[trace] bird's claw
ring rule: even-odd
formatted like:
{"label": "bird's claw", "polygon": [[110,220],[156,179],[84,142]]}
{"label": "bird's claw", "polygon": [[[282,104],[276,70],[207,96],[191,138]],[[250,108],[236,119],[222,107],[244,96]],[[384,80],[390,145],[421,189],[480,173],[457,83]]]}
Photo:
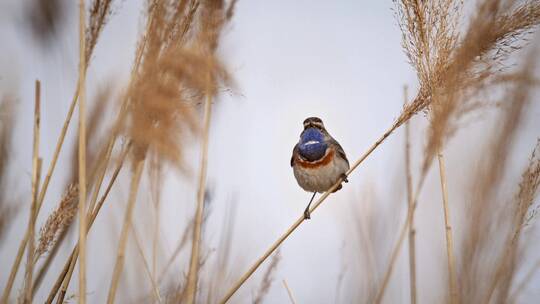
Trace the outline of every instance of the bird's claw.
{"label": "bird's claw", "polygon": [[306,209],[304,212],[304,219],[307,220],[311,218],[310,216],[310,212],[309,209]]}
{"label": "bird's claw", "polygon": [[343,181],[343,182],[348,183],[347,175],[344,173],[341,175],[341,177]]}

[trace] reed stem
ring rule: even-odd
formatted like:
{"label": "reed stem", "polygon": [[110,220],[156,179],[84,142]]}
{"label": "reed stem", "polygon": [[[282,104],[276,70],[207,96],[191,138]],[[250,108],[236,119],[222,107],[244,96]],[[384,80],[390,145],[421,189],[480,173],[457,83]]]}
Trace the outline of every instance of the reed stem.
{"label": "reed stem", "polygon": [[35,98],[34,117],[33,140],[32,172],[32,182],[31,187],[32,199],[29,216],[28,227],[29,244],[27,252],[26,277],[25,280],[24,303],[32,303],[33,280],[35,244],[35,225],[37,209],[37,203],[39,188],[40,173],[42,160],[39,156],[40,134],[40,94],[41,89],[39,80],[36,80],[35,85]]}
{"label": "reed stem", "polygon": [[145,160],[146,159],[142,158],[136,160],[135,167],[132,177],[128,202],[124,218],[122,230],[120,235],[119,246],[117,251],[117,255],[112,277],[108,295],[107,303],[112,304],[115,302],[115,298],[118,287],[120,276],[122,272],[125,256],[125,251],[129,234],[132,217],[138,190],[144,166]]}
{"label": "reed stem", "polygon": [[87,190],[86,175],[86,86],[86,80],[85,27],[85,0],[79,0],[79,81],[79,119],[78,168],[79,202],[78,210],[79,218],[79,253],[80,258],[79,265],[79,286],[78,303],[82,304],[86,304],[86,230],[87,226],[86,219],[86,194]]}
{"label": "reed stem", "polygon": [[186,295],[185,299],[186,303],[195,303],[196,298],[199,262],[200,248],[204,210],[204,202],[206,190],[207,167],[208,157],[209,132],[210,126],[212,96],[208,90],[205,101],[204,114],[204,122],[203,137],[201,151],[201,160],[199,176],[199,183],[197,195],[197,203],[195,217],[192,246],[191,256],[187,282],[186,289]]}
{"label": "reed stem", "polygon": [[293,295],[291,290],[288,285],[285,279],[282,281],[285,288],[287,292],[289,298],[292,304],[296,304],[296,302]]}
{"label": "reed stem", "polygon": [[440,176],[441,188],[442,193],[444,214],[445,226],[445,231],[448,265],[449,281],[450,303],[453,304],[457,303],[457,292],[456,283],[455,264],[455,260],[453,252],[453,243],[452,228],[450,220],[450,216],[448,204],[448,195],[446,173],[444,157],[441,151],[437,155],[438,159]]}
{"label": "reed stem", "polygon": [[159,290],[159,288],[150,269],[149,263],[148,262],[144,254],[144,253],[138,234],[133,224],[131,227],[136,246],[139,253],[143,262],[144,269],[146,274],[148,277],[152,287],[153,296],[158,303],[161,303],[162,301]]}
{"label": "reed stem", "polygon": [[412,198],[412,208],[408,208],[407,216],[406,220],[400,230],[399,237],[397,242],[393,249],[391,256],[390,261],[384,275],[382,284],[377,294],[376,298],[377,299],[373,302],[378,304],[381,303],[383,298],[390,279],[392,273],[403,242],[407,231],[408,231],[412,221],[414,212],[417,206],[418,196],[423,186],[425,179],[427,175],[427,170],[422,173],[415,192]]}
{"label": "reed stem", "polygon": [[[54,299],[60,288],[64,284],[62,284],[65,280],[68,287],[74,268],[74,264],[76,263],[78,255],[78,243],[72,250],[71,254],[66,261],[66,262],[62,271],[58,277],[49,294],[45,303],[50,304]],[[131,147],[131,143],[128,143],[122,154],[120,159],[105,191],[95,208],[91,214],[88,224],[87,233],[88,233],[94,222],[97,216],[109,194],[120,172],[129,151]],[[63,299],[64,294],[59,295],[60,303],[63,303]]]}
{"label": "reed stem", "polygon": [[[409,261],[410,283],[410,292],[411,304],[416,304],[417,300],[416,275],[416,258],[415,235],[416,232],[414,226],[414,207],[412,183],[411,164],[410,141],[410,121],[405,122],[405,164],[406,178],[407,196],[408,210],[411,214],[409,229]],[[407,85],[404,88],[404,103],[407,104]]]}

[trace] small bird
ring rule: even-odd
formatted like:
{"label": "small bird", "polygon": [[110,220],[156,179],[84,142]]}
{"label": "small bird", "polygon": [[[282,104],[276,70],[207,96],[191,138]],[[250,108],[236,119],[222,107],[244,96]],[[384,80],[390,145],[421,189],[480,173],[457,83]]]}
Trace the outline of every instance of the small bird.
{"label": "small bird", "polygon": [[[313,195],[309,203],[304,212],[304,219],[310,219],[310,206],[316,194],[326,192],[340,179],[345,182],[348,182],[346,173],[349,169],[349,163],[343,149],[337,141],[327,132],[321,119],[317,117],[309,117],[303,121],[304,129],[300,135],[300,140],[294,147],[291,159],[291,166],[293,169],[294,175],[300,187],[309,192],[313,192]],[[335,192],[341,189],[341,184],[333,191]]]}

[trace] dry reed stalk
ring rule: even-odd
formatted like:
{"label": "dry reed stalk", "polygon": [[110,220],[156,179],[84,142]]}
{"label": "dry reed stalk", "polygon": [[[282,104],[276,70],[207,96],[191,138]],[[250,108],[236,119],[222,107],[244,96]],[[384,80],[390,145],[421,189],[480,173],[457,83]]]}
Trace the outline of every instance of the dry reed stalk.
{"label": "dry reed stalk", "polygon": [[[181,134],[186,133],[184,129],[196,130],[198,126],[191,103],[201,101],[203,97],[207,97],[205,111],[205,123],[210,120],[209,111],[213,97],[217,92],[217,85],[229,79],[227,73],[214,55],[220,30],[224,22],[222,15],[222,1],[213,1],[205,2],[204,11],[198,15],[194,15],[199,5],[198,1],[166,2],[154,2],[149,13],[153,21],[148,29],[148,48],[146,49],[139,76],[134,82],[127,94],[132,104],[126,130],[129,136],[134,142],[137,153],[136,158],[146,158],[148,153],[157,154],[162,160],[171,162],[176,165],[181,164]],[[200,232],[199,227],[202,211],[197,216],[192,259],[188,280],[188,296],[194,295],[196,291]],[[204,164],[202,177],[204,181],[200,186],[199,197],[204,194],[206,169]],[[196,33],[190,36],[190,30],[196,21],[199,26]]]}
{"label": "dry reed stalk", "polygon": [[76,261],[79,256],[79,254],[80,248],[78,243],[77,242],[76,250],[73,251],[74,255],[73,254],[72,261],[74,261],[67,266],[69,266],[67,272],[67,279],[62,282],[62,284],[59,295],[56,302],[58,304],[62,304],[65,302],[64,299],[67,293],[67,292],[72,275],[76,265]]}
{"label": "dry reed stalk", "polygon": [[120,277],[123,267],[125,256],[125,251],[129,234],[129,228],[131,224],[133,212],[141,177],[145,163],[144,158],[135,161],[130,188],[130,193],[126,209],[121,233],[117,253],[115,264],[113,271],[111,282],[108,294],[107,303],[112,304],[114,303]]}
{"label": "dry reed stalk", "polygon": [[[114,125],[110,133],[110,137],[106,146],[104,154],[98,158],[98,163],[95,167],[95,172],[99,172],[96,186],[94,188],[94,193],[89,205],[87,217],[90,217],[90,223],[87,228],[89,230],[109,193],[124,162],[126,156],[132,145],[131,140],[127,145],[106,190],[97,206],[95,206],[96,200],[110,159],[112,154],[112,150],[115,144],[116,140],[126,116],[129,103],[127,95],[123,99],[119,112]],[[47,303],[51,303],[62,284],[62,290],[58,299],[59,303],[63,302],[74,268],[77,258],[73,256],[78,254],[78,244],[74,248],[57,280],[48,296]],[[97,26],[104,23],[107,15],[110,14],[110,1],[103,1],[105,2],[95,1],[91,10],[91,20],[89,28],[90,38],[95,33],[99,34],[102,28]],[[132,86],[140,65],[147,42],[147,37],[145,33],[140,40],[136,49],[136,53],[134,62],[130,76],[130,86]],[[87,49],[90,54],[96,42],[91,40],[87,45]],[[146,24],[148,28],[151,21]]]}
{"label": "dry reed stalk", "polygon": [[[71,278],[78,255],[78,243],[72,250],[71,254],[66,261],[65,265],[52,288],[45,303],[51,304],[59,290],[65,281],[65,287],[62,294],[59,297],[59,302],[63,303],[64,296]],[[107,198],[122,168],[126,158],[131,148],[131,143],[128,143],[124,149],[118,162],[114,172],[110,180],[106,189],[92,213],[88,223],[87,233],[88,233]]]}
{"label": "dry reed stalk", "polygon": [[289,299],[290,300],[292,304],[296,304],[297,302],[295,300],[291,290],[288,285],[285,279],[282,280],[282,281],[285,288],[287,292]]}
{"label": "dry reed stalk", "polygon": [[[449,70],[455,73],[468,73],[478,65],[477,58],[488,53],[493,49],[497,50],[504,46],[511,52],[516,49],[515,45],[523,40],[512,40],[520,32],[531,28],[540,23],[540,15],[531,14],[537,10],[527,10],[527,22],[517,23],[511,18],[516,16],[516,10],[495,19],[484,16],[483,11],[473,21],[482,20],[487,18],[496,22],[489,27],[474,28],[475,22],[470,27],[469,35],[464,38],[461,46],[456,48],[457,36],[454,24],[456,15],[451,12],[459,10],[453,8],[452,4],[460,6],[456,3],[426,2],[435,8],[439,5],[443,5],[444,11],[432,10],[436,15],[421,20],[429,20],[430,25],[437,24],[441,25],[440,29],[434,30],[433,38],[438,42],[437,46],[432,48],[439,54],[430,58],[437,58],[436,68],[427,69],[426,73],[419,67],[419,78],[425,80],[428,85],[435,79],[439,85],[447,83],[441,79]],[[395,130],[417,113],[425,109],[432,103],[432,93],[429,89],[431,85],[422,87],[415,99],[405,107],[396,121],[351,167],[347,174],[348,175],[352,172]],[[249,269],[226,294],[220,303],[226,303],[238,289],[284,240],[302,224],[304,218],[300,217]],[[418,34],[416,23],[419,19],[405,17],[406,26],[401,23],[403,29],[409,26],[404,32],[404,46],[411,61],[414,62],[423,51],[416,49],[414,45],[423,45],[423,43],[408,43],[407,33]],[[382,287],[377,298],[382,299],[391,272],[410,222],[410,214],[402,227],[398,241],[393,251],[391,261],[385,275]],[[419,4],[404,0],[399,4],[398,9],[405,9],[405,16],[413,15],[408,10]],[[426,162],[422,169],[423,173],[413,199],[416,207],[416,198],[427,173],[430,162]],[[331,194],[327,191],[315,202],[311,210],[312,212]],[[333,191],[343,180],[339,180],[329,191]],[[486,0],[481,7],[489,6],[490,0]],[[428,71],[435,71],[433,76],[425,75]],[[540,6],[535,6],[531,8],[540,10]],[[480,45],[475,45],[480,37]],[[482,37],[489,34],[489,39]],[[463,85],[463,82],[458,82],[454,87],[458,84]],[[497,29],[496,34],[491,31]],[[452,52],[457,52],[452,57]]]}
{"label": "dry reed stalk", "polygon": [[[103,163],[99,179],[98,184],[94,189],[98,192],[109,161],[111,157],[111,152],[127,115],[130,102],[129,96],[127,93],[123,98],[119,113],[112,129],[106,152],[101,161]],[[72,275],[77,258],[75,257],[78,253],[78,244],[73,250],[57,280],[50,292],[46,303],[51,303],[62,285],[62,291],[58,299],[60,303],[63,302],[64,297]],[[128,91],[132,89],[135,84],[143,56],[144,52],[148,45],[148,34],[150,29],[154,22],[154,16],[151,12],[148,17],[146,30],[139,41],[136,50],[135,60],[131,71]],[[89,210],[90,220],[89,229],[97,216],[115,181],[124,163],[127,153],[131,151],[132,143],[130,140],[125,149],[108,186],[98,205],[93,210]],[[111,8],[107,4],[107,11],[103,8],[96,10],[100,13],[95,16],[101,16]],[[95,205],[93,198],[91,204]],[[92,21],[90,26],[92,29]]]}
{"label": "dry reed stalk", "polygon": [[[228,280],[231,252],[232,247],[234,243],[233,236],[235,225],[237,222],[236,218],[237,212],[237,205],[234,199],[229,202],[225,205],[230,206],[226,211],[220,232],[220,239],[217,248],[218,248],[216,261],[213,268],[206,271],[211,273],[210,282],[205,283],[205,289],[208,289],[206,302],[215,303],[218,299],[215,298],[216,293],[219,297],[222,292],[222,288]],[[208,211],[206,217],[209,213]]]}
{"label": "dry reed stalk", "polygon": [[79,0],[79,64],[79,134],[78,151],[78,166],[79,174],[78,178],[79,190],[79,203],[78,207],[79,229],[79,283],[78,303],[86,304],[86,229],[87,225],[86,216],[86,196],[87,190],[86,177],[86,60],[85,37],[86,28],[85,21],[85,0]]}
{"label": "dry reed stalk", "polygon": [[[410,290],[411,304],[416,304],[417,295],[416,280],[416,257],[415,234],[416,232],[414,226],[414,204],[412,196],[413,195],[411,166],[410,143],[410,121],[405,122],[405,164],[406,178],[407,200],[409,212],[411,212],[411,218],[409,228],[409,261],[410,283]],[[406,85],[404,88],[404,104],[407,104],[408,100],[408,89]]]}
{"label": "dry reed stalk", "polygon": [[181,251],[187,244],[189,240],[189,237],[192,236],[193,232],[193,221],[190,221],[190,222],[184,231],[175,249],[160,273],[158,277],[158,286],[162,282],[166,275],[169,269],[178,255],[179,255]]}
{"label": "dry reed stalk", "polygon": [[396,262],[399,255],[400,249],[411,224],[413,217],[413,215],[417,205],[417,199],[425,180],[426,174],[422,174],[420,178],[417,188],[412,197],[412,205],[408,208],[406,220],[405,221],[400,229],[399,236],[397,242],[394,247],[387,267],[380,287],[376,295],[374,302],[378,304],[382,302],[387,287],[389,282]]}
{"label": "dry reed stalk", "polygon": [[[353,212],[352,221],[356,225],[352,228],[358,232],[358,249],[366,253],[358,256],[354,250],[353,257],[362,257],[360,267],[363,275],[358,281],[354,279],[355,285],[359,287],[357,292],[362,298],[364,303],[372,303],[376,295],[376,284],[379,274],[377,266],[382,259],[381,255],[374,253],[382,250],[382,237],[377,236],[386,236],[390,233],[386,230],[388,226],[373,219],[378,218],[374,215],[374,211],[371,206],[377,206],[377,196],[373,187],[368,185],[364,187],[363,193],[359,200],[369,202],[365,209],[360,212]],[[340,271],[340,278],[338,278],[338,286],[341,286],[345,273],[350,270],[350,266],[343,257],[342,264],[342,268]],[[341,303],[339,295],[340,289],[336,288],[337,293],[335,303]]]}
{"label": "dry reed stalk", "polygon": [[30,208],[28,225],[29,245],[27,253],[26,278],[23,303],[31,303],[32,299],[32,290],[34,262],[35,234],[35,225],[37,209],[37,198],[39,190],[39,186],[41,165],[41,158],[39,157],[40,135],[40,106],[41,88],[39,80],[36,80],[35,85],[35,100],[34,115],[33,138],[32,174],[32,179],[31,188],[32,198]]}
{"label": "dry reed stalk", "polygon": [[[507,102],[502,109],[491,137],[485,147],[484,156],[479,163],[477,171],[471,184],[471,209],[468,213],[465,229],[466,232],[462,247],[462,263],[460,271],[461,297],[471,302],[482,303],[488,303],[495,291],[502,292],[507,288],[498,283],[502,275],[511,274],[514,270],[506,269],[502,272],[501,268],[506,268],[507,263],[505,250],[514,251],[515,244],[507,248],[501,247],[505,244],[511,244],[509,240],[504,241],[505,236],[510,239],[512,235],[506,236],[512,229],[506,225],[501,225],[509,218],[503,214],[495,213],[502,208],[496,208],[499,202],[496,191],[502,183],[512,146],[521,125],[527,109],[531,102],[529,81],[519,81],[512,84],[503,97]],[[534,49],[527,57],[519,71],[523,79],[529,78],[533,73],[538,53]],[[490,264],[491,268],[481,261],[485,256],[493,256],[494,247],[502,251],[502,259]],[[485,276],[491,279],[481,288],[470,285],[477,281],[479,276]],[[484,236],[493,235],[494,230],[500,233],[497,238],[489,238]],[[505,295],[499,293],[498,298]],[[497,240],[503,243],[497,245]]]}
{"label": "dry reed stalk", "polygon": [[523,228],[527,225],[530,219],[527,215],[533,208],[538,189],[540,185],[540,139],[538,139],[529,159],[529,163],[522,174],[521,182],[519,184],[517,193],[512,203],[515,205],[514,216],[511,228],[506,239],[502,254],[497,263],[497,267],[489,288],[487,297],[485,299],[484,303],[489,303],[493,294],[498,286],[498,298],[508,299],[513,280],[515,275],[518,261],[517,262],[520,246],[520,241]]}
{"label": "dry reed stalk", "polygon": [[204,204],[206,189],[207,168],[208,158],[208,148],[212,97],[208,91],[204,108],[204,119],[203,136],[201,148],[201,159],[199,175],[196,210],[193,233],[191,257],[189,267],[186,290],[186,297],[185,299],[187,303],[195,303],[197,288],[200,244],[202,236],[202,227],[204,208]]}
{"label": "dry reed stalk", "polygon": [[[40,189],[36,211],[36,217],[38,215],[44,200],[47,190],[58,160],[75,107],[77,103],[79,92],[79,85],[77,85],[64,122],[54,150],[52,158],[43,182]],[[101,16],[110,14],[110,2],[113,0],[94,0],[94,3],[98,3],[107,9],[105,10],[100,10],[101,15],[91,14],[90,24],[94,25],[94,30],[86,37],[92,42],[86,45],[92,46],[86,50],[85,58],[90,58],[93,51],[93,47],[97,43],[98,38],[101,33],[106,21],[105,18],[101,18]],[[18,250],[11,268],[9,277],[4,289],[0,303],[7,303],[15,279],[29,238],[28,232],[25,234],[19,245]],[[89,60],[85,60],[85,63],[88,64]]]}
{"label": "dry reed stalk", "polygon": [[260,304],[268,293],[272,284],[273,280],[273,274],[276,270],[278,266],[279,262],[281,258],[279,249],[274,255],[263,277],[261,284],[254,300],[253,301],[254,304]]}
{"label": "dry reed stalk", "polygon": [[450,214],[448,204],[448,195],[447,184],[446,171],[445,166],[444,157],[441,151],[437,154],[438,159],[440,178],[442,196],[444,213],[445,231],[446,244],[447,256],[447,262],[449,279],[449,283],[450,303],[457,303],[458,296],[457,291],[457,283],[455,271],[455,262],[453,242],[452,228],[450,220]]}
{"label": "dry reed stalk", "polygon": [[[401,18],[400,24],[404,33],[403,45],[412,64],[416,68],[421,85],[419,96],[402,113],[398,119],[398,124],[407,120],[414,114],[421,110],[428,109],[431,115],[430,135],[421,172],[421,181],[425,178],[434,155],[434,151],[438,150],[445,138],[452,134],[455,128],[452,124],[468,110],[473,109],[478,105],[468,102],[475,93],[487,88],[490,80],[501,74],[492,68],[504,59],[490,54],[503,52],[507,58],[513,51],[520,49],[524,37],[519,37],[540,23],[540,5],[536,3],[526,3],[509,11],[499,10],[498,0],[486,0],[481,2],[463,39],[457,45],[458,37],[456,30],[460,3],[432,1],[426,3],[422,2],[403,0],[398,5],[398,14]],[[423,34],[425,20],[428,20],[427,27],[436,26],[428,35]],[[400,237],[392,255],[400,249],[402,238]],[[429,56],[430,52],[434,52],[436,61],[430,63]],[[392,260],[386,273],[391,273],[394,264]],[[385,279],[382,290],[384,292],[387,283]],[[432,42],[424,43],[425,37]],[[416,197],[421,187],[417,187]],[[431,46],[426,50],[425,45]],[[403,228],[408,225],[408,220]]]}
{"label": "dry reed stalk", "polygon": [[[93,140],[98,134],[98,127],[102,125],[103,114],[106,110],[106,103],[111,92],[111,86],[106,86],[104,89],[100,89],[96,97],[96,101],[92,109],[88,114],[87,125],[90,127],[86,130],[87,151],[87,164],[93,164],[87,179],[87,188],[93,188],[94,193],[87,210],[91,213],[95,204],[103,179],[110,154],[111,147],[100,144],[92,145]],[[41,266],[38,275],[34,281],[34,291],[39,288],[45,275],[57,254],[61,245],[67,234],[67,228],[71,226],[71,221],[64,219],[68,227],[62,227],[59,231],[59,236],[55,238],[52,244],[52,249],[46,248],[50,253],[46,258],[45,262]],[[71,175],[69,178],[70,184],[68,184],[66,192],[71,192],[78,197],[78,192],[69,190],[76,187],[78,180],[78,152],[74,152],[72,159],[72,166]],[[95,153],[91,147],[99,145],[103,147],[99,153]],[[77,139],[74,143],[74,151],[78,151],[78,135]],[[64,201],[62,209],[69,208]],[[73,206],[73,211],[77,212],[77,206]],[[78,200],[74,202],[78,205]]]}
{"label": "dry reed stalk", "polygon": [[[38,200],[37,212],[38,214],[43,202],[51,178],[57,163],[58,159],[67,131],[76,103],[78,96],[78,86],[71,103],[58,140],[53,155],[51,162],[41,187]],[[29,235],[26,233],[20,243],[18,249],[15,259],[12,265],[9,277],[3,292],[1,303],[7,303],[9,298],[10,293],[21,262],[22,256],[26,247]]]}
{"label": "dry reed stalk", "polygon": [[109,163],[116,138],[116,136],[113,136],[110,141],[106,144],[104,153],[102,157],[99,157],[99,160],[95,168],[97,170],[98,174],[96,182],[94,185],[93,193],[89,204],[87,208],[89,213],[92,213],[94,209],[97,202],[98,197]]}
{"label": "dry reed stalk", "polygon": [[152,287],[152,292],[154,297],[157,302],[157,303],[161,303],[162,301],[159,290],[159,288],[150,269],[149,265],[145,256],[144,253],[143,249],[140,243],[140,238],[139,238],[135,228],[134,225],[130,225],[137,248],[143,262],[143,265]]}
{"label": "dry reed stalk", "polygon": [[161,197],[162,173],[163,167],[157,156],[154,154],[149,163],[149,172],[150,190],[151,200],[153,204],[154,210],[154,214],[152,246],[152,256],[151,269],[152,279],[157,282],[157,256],[159,236],[160,229],[161,215]]}

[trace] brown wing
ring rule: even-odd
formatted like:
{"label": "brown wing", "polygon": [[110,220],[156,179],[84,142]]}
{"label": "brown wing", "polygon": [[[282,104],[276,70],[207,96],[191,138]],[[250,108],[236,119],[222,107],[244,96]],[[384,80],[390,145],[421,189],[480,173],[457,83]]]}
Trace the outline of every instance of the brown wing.
{"label": "brown wing", "polygon": [[344,159],[347,163],[349,166],[349,162],[343,149],[341,146],[335,139],[331,138],[329,142],[336,147],[336,151],[338,155]]}
{"label": "brown wing", "polygon": [[293,149],[293,150],[290,162],[291,167],[295,166],[294,165],[294,160],[295,156],[298,152],[298,144],[296,144]]}

